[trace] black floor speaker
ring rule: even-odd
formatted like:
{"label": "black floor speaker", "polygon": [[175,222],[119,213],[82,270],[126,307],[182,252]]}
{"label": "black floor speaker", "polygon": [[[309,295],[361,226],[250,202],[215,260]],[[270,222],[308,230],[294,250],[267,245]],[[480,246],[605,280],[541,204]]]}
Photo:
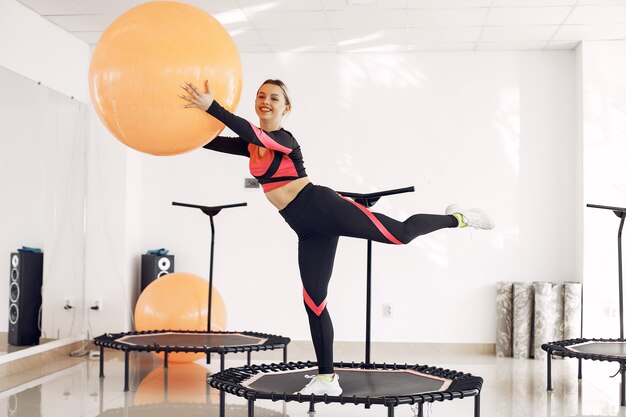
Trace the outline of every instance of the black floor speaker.
{"label": "black floor speaker", "polygon": [[174,255],[159,255],[143,254],[141,261],[141,292],[151,283],[157,279],[167,274],[174,272]]}
{"label": "black floor speaker", "polygon": [[10,280],[9,303],[9,322],[8,341],[10,345],[19,346],[38,345],[41,334],[39,319],[42,300],[43,253],[20,252],[10,254]]}

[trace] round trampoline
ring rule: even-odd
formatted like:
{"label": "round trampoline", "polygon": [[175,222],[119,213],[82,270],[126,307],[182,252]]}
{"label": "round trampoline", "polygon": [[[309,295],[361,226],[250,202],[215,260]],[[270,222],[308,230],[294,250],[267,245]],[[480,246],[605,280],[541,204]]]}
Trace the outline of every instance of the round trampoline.
{"label": "round trampoline", "polygon": [[268,334],[252,332],[214,332],[166,330],[153,331],[114,333],[108,333],[95,338],[93,343],[100,348],[100,377],[104,378],[104,348],[120,350],[125,353],[124,386],[124,391],[128,391],[129,367],[129,353],[133,351],[138,352],[145,352],[164,353],[164,367],[168,368],[168,354],[172,352],[198,352],[207,354],[216,353],[220,355],[220,370],[224,370],[224,358],[226,353],[240,353],[247,352],[248,365],[251,359],[251,352],[279,349],[283,349],[283,360],[286,361],[287,349],[290,339],[285,337]]}
{"label": "round trampoline", "polygon": [[620,368],[618,372],[622,374],[622,388],[620,389],[622,405],[624,404],[624,370],[626,366],[626,340],[622,339],[597,339],[577,338],[572,339],[547,343],[542,345],[542,349],[547,352],[547,389],[552,391],[551,362],[552,355],[579,359],[579,373],[578,378],[582,380],[582,371],[581,360],[616,362],[620,364]]}
{"label": "round trampoline", "polygon": [[626,340],[620,339],[592,339],[579,338],[562,341],[553,342],[542,345],[542,349],[549,353],[563,357],[571,357],[599,361],[626,362]]}
{"label": "round trampoline", "polygon": [[420,365],[345,363],[335,363],[335,372],[339,375],[343,392],[340,396],[326,396],[304,395],[297,393],[310,381],[304,376],[317,373],[316,362],[292,362],[275,364],[246,366],[222,371],[208,378],[209,385],[222,391],[246,398],[248,402],[248,417],[254,417],[254,402],[258,399],[268,399],[274,401],[293,401],[310,404],[310,411],[314,410],[314,403],[363,404],[367,409],[372,405],[381,405],[387,407],[389,416],[393,416],[395,407],[404,404],[417,405],[418,415],[423,417],[423,403],[474,397],[474,417],[480,416],[480,394],[483,378],[457,371]]}

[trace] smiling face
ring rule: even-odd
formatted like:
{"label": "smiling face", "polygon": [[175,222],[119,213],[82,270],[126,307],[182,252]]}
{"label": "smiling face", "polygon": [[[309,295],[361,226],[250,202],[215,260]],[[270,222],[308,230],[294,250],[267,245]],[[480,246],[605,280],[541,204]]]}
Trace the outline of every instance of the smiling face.
{"label": "smiling face", "polygon": [[258,90],[255,102],[255,110],[262,124],[275,125],[280,126],[281,121],[283,116],[289,112],[291,107],[287,100],[283,90],[280,86],[272,84],[265,83]]}

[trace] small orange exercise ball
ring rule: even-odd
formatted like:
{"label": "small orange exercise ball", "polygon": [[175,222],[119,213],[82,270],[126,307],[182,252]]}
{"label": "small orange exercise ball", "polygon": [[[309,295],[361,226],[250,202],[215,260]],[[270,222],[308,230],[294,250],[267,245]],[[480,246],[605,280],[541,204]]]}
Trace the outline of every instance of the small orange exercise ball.
{"label": "small orange exercise ball", "polygon": [[221,105],[232,112],[237,107],[241,88],[241,65],[237,48],[225,28],[209,14],[198,8],[177,2],[159,1],[142,4],[119,16],[105,31],[94,49],[89,72],[90,93],[96,111],[107,128],[121,142],[139,151],[155,155],[175,155],[193,150],[207,143],[223,130],[224,125],[196,108],[187,109],[180,106],[189,103],[177,95],[186,94],[180,86],[188,80],[204,91],[204,80],[208,79],[212,94]]}
{"label": "small orange exercise ball", "polygon": [[[179,272],[166,275],[154,281],[144,289],[137,302],[135,309],[135,326],[137,331],[160,330],[182,330],[207,331],[208,294],[209,286],[207,280],[192,274]],[[214,286],[212,294],[211,325],[211,331],[222,331],[226,329],[227,318],[225,305],[220,294]],[[169,353],[168,360],[172,362],[190,362],[204,357],[204,353]],[[164,357],[162,352],[157,356]]]}

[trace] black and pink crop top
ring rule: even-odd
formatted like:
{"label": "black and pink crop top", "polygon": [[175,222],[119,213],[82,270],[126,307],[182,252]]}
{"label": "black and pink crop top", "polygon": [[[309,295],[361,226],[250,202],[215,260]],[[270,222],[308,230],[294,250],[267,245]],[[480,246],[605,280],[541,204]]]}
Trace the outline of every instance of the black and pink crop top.
{"label": "black and pink crop top", "polygon": [[[236,137],[217,136],[203,148],[226,153],[245,156],[250,158],[249,167],[250,172],[259,182],[266,193],[282,186],[296,179],[307,176],[300,147],[296,140],[291,133],[283,129],[270,132],[266,132],[244,119],[231,113],[214,100],[207,112],[222,122],[240,136]],[[258,148],[267,148],[262,157]]]}

